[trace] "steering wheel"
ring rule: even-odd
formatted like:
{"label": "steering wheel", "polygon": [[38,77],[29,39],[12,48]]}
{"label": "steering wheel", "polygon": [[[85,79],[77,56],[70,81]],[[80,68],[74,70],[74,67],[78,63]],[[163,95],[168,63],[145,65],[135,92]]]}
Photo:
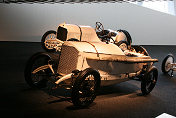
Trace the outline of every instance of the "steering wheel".
{"label": "steering wheel", "polygon": [[104,28],[102,24],[103,23],[97,22],[96,21],[96,26],[95,31],[98,32],[104,32]]}

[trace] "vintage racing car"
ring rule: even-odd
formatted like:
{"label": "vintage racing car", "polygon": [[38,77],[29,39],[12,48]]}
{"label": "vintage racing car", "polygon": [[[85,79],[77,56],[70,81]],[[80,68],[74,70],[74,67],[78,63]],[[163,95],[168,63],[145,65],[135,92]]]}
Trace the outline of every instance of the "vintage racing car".
{"label": "vintage racing car", "polygon": [[[125,30],[121,30],[121,29],[116,31],[109,29],[105,30],[101,22],[96,22],[96,26],[95,30],[97,35],[101,40],[102,41],[107,43],[112,42],[110,43],[115,43],[119,46],[125,48],[128,46],[126,45],[131,45],[132,41],[130,34]],[[48,30],[50,31],[45,32],[43,36],[42,37],[41,42],[42,48],[49,52],[59,51],[61,47],[62,43],[59,39],[58,41],[58,37],[63,37],[58,35],[57,36],[56,38],[56,31],[52,30]],[[73,40],[75,41],[79,41],[81,40],[78,33],[78,36],[75,37],[76,38],[65,37],[61,40],[67,41],[65,40],[69,41]],[[78,31],[79,31],[79,25],[75,26]],[[60,32],[60,28],[59,27],[58,32]],[[80,32],[81,36],[82,34],[82,32]],[[70,31],[68,32],[72,32],[74,31]],[[75,35],[77,34],[75,31]],[[69,29],[71,30],[74,28]],[[68,25],[67,27],[69,27]],[[61,30],[63,30],[62,28]]]}
{"label": "vintage racing car", "polygon": [[161,69],[164,74],[169,73],[171,70],[171,72],[170,76],[173,77],[173,72],[176,71],[176,63],[174,63],[174,56],[172,54],[168,54],[164,59],[162,62],[162,64]]}
{"label": "vintage racing car", "polygon": [[44,43],[48,49],[52,49],[57,50],[57,53],[53,53],[45,52],[37,53],[32,56],[27,63],[25,70],[25,79],[28,84],[32,87],[42,88],[47,87],[49,81],[56,86],[52,88],[63,87],[71,90],[71,98],[74,105],[79,106],[88,106],[93,102],[96,97],[98,89],[102,86],[110,85],[126,81],[137,78],[141,81],[141,90],[144,95],[149,94],[153,89],[157,81],[158,73],[157,68],[152,64],[158,61],[158,59],[152,59],[144,48],[140,46],[135,46],[131,45],[131,39],[129,37],[129,33],[123,30],[119,31],[113,31],[107,30],[105,31],[101,23],[98,22],[95,29],[89,26],[84,26],[69,24],[64,23],[59,25],[55,38],[58,39],[50,39],[49,42],[52,46],[48,45],[47,39]]}

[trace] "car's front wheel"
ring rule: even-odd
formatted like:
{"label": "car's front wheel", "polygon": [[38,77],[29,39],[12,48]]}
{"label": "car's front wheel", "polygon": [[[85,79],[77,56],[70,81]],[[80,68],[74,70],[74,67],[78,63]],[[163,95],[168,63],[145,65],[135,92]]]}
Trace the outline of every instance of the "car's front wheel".
{"label": "car's front wheel", "polygon": [[85,107],[90,105],[94,100],[96,97],[97,92],[100,86],[100,76],[99,72],[91,68],[88,68],[80,72],[79,76],[76,79],[72,89],[72,101],[75,106]]}
{"label": "car's front wheel", "polygon": [[147,95],[148,94],[152,91],[156,84],[158,76],[158,72],[157,68],[153,66],[149,71],[145,73],[141,81],[141,90],[143,94],[143,95]]}
{"label": "car's front wheel", "polygon": [[42,53],[37,53],[35,54],[31,57],[27,63],[27,66],[26,64],[24,75],[25,75],[25,79],[28,85],[35,88],[45,88],[47,85],[48,79],[50,74],[52,73],[50,69],[48,68],[41,70],[37,72],[36,69],[40,69],[38,68],[45,65],[47,65],[50,59],[49,56],[45,55]]}

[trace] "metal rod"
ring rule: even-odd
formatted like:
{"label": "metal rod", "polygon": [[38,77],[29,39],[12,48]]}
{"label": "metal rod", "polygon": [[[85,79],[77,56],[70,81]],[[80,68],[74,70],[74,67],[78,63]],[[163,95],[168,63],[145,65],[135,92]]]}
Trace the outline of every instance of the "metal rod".
{"label": "metal rod", "polygon": [[71,74],[68,74],[64,76],[55,82],[55,84],[57,84],[61,83],[61,82],[71,78],[73,73],[69,73]]}

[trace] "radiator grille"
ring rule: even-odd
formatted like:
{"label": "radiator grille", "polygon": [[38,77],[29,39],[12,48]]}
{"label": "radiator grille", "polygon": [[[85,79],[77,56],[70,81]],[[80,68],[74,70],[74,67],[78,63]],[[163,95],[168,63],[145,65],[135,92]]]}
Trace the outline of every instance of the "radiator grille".
{"label": "radiator grille", "polygon": [[68,34],[67,29],[64,28],[59,26],[57,30],[57,39],[64,41],[66,41],[67,37],[67,32]]}
{"label": "radiator grille", "polygon": [[71,46],[63,45],[62,47],[60,59],[59,63],[58,72],[59,73],[68,74],[70,73],[77,68],[78,58],[78,52],[79,54],[78,50]]}

